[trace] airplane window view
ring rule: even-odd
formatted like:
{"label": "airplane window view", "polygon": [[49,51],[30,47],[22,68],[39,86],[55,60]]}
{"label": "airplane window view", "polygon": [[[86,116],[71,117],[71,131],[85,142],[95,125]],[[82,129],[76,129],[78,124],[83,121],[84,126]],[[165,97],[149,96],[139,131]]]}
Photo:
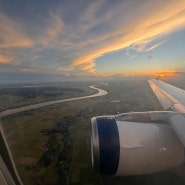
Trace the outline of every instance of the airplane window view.
{"label": "airplane window view", "polygon": [[185,52],[185,0],[114,0],[28,0],[0,0],[0,185],[137,185],[185,185]]}

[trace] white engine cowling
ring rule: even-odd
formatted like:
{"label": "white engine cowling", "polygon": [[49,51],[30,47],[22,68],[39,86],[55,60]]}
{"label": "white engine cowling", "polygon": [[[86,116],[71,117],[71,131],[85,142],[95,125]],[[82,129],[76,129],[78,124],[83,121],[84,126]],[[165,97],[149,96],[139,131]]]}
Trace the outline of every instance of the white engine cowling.
{"label": "white engine cowling", "polygon": [[[92,162],[94,169],[102,174],[109,175],[116,175],[120,176],[129,175],[138,175],[147,174],[169,169],[179,165],[184,161],[184,149],[178,138],[169,124],[166,124],[169,115],[174,113],[172,112],[147,112],[143,113],[128,113],[116,116],[104,116],[92,118],[92,129],[91,146]],[[138,121],[142,120],[142,122]]]}

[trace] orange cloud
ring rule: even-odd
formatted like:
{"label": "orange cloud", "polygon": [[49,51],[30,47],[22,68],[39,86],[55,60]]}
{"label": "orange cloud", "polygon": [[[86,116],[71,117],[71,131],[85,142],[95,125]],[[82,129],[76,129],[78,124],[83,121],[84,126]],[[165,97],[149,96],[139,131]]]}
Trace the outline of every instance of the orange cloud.
{"label": "orange cloud", "polygon": [[5,56],[1,55],[0,56],[0,63],[5,63],[3,64],[10,63],[12,62],[12,58],[10,57]]}
{"label": "orange cloud", "polygon": [[0,26],[1,24],[0,31],[0,48],[17,47],[25,47],[25,46],[27,47],[32,45],[32,42],[23,32],[20,25],[11,19],[1,14],[0,15]]}
{"label": "orange cloud", "polygon": [[[91,69],[95,71],[94,67],[95,67],[94,63],[96,59],[105,54],[111,52],[128,47],[132,45],[143,44],[141,43],[146,43],[146,40],[152,41],[157,38],[161,36],[172,32],[185,26],[185,1],[172,1],[164,6],[158,5],[157,11],[151,11],[151,13],[142,14],[146,13],[141,12],[142,20],[137,20],[136,16],[136,22],[133,27],[133,23],[129,23],[127,27],[122,27],[118,29],[115,28],[114,32],[110,32],[110,39],[109,43],[101,44],[101,46],[97,46],[97,48],[92,50],[88,52],[84,55],[74,60],[71,66],[76,67],[78,66],[81,69],[83,69],[84,64],[91,63]],[[152,47],[147,50],[149,51],[157,47],[163,43],[159,43],[159,44]],[[117,39],[116,35],[119,36],[120,39]],[[90,71],[89,67],[86,71]]]}
{"label": "orange cloud", "polygon": [[89,63],[86,63],[80,66],[82,67],[80,69],[83,71],[85,71],[93,75],[97,74],[96,73],[95,68],[94,70],[95,64],[95,63],[90,61]]}

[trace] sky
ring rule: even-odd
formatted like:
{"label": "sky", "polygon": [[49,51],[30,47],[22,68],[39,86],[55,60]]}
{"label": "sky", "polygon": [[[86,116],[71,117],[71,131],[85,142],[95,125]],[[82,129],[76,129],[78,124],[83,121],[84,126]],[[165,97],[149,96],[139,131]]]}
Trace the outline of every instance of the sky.
{"label": "sky", "polygon": [[0,82],[17,81],[55,81],[101,79],[122,78],[142,76],[166,76],[185,75],[185,0],[118,0],[114,1],[110,0],[26,0],[0,0]]}

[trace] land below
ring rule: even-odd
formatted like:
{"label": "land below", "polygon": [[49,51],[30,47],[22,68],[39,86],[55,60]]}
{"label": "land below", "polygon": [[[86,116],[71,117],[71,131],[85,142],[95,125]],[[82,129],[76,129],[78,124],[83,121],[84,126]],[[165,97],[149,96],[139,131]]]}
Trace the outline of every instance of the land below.
{"label": "land below", "polygon": [[51,100],[62,99],[73,97],[83,96],[95,93],[96,91],[89,88],[88,85],[98,85],[97,87],[108,91],[108,95],[89,99],[79,100],[72,102],[68,102],[38,109],[24,112],[2,118],[2,126],[15,161],[18,170],[24,184],[27,185],[56,185],[61,184],[82,185],[100,185],[141,184],[159,185],[166,184],[185,184],[185,170],[184,165],[172,170],[160,173],[142,176],[124,177],[113,177],[101,176],[92,169],[91,165],[90,144],[91,128],[90,119],[95,116],[114,114],[133,111],[143,111],[162,110],[146,80],[124,80],[122,81],[109,81],[102,83],[97,82],[92,84],[91,82],[60,84],[54,84],[50,85],[44,84],[34,85],[32,84],[0,86],[1,108],[3,110],[19,107],[30,104],[43,102]]}

